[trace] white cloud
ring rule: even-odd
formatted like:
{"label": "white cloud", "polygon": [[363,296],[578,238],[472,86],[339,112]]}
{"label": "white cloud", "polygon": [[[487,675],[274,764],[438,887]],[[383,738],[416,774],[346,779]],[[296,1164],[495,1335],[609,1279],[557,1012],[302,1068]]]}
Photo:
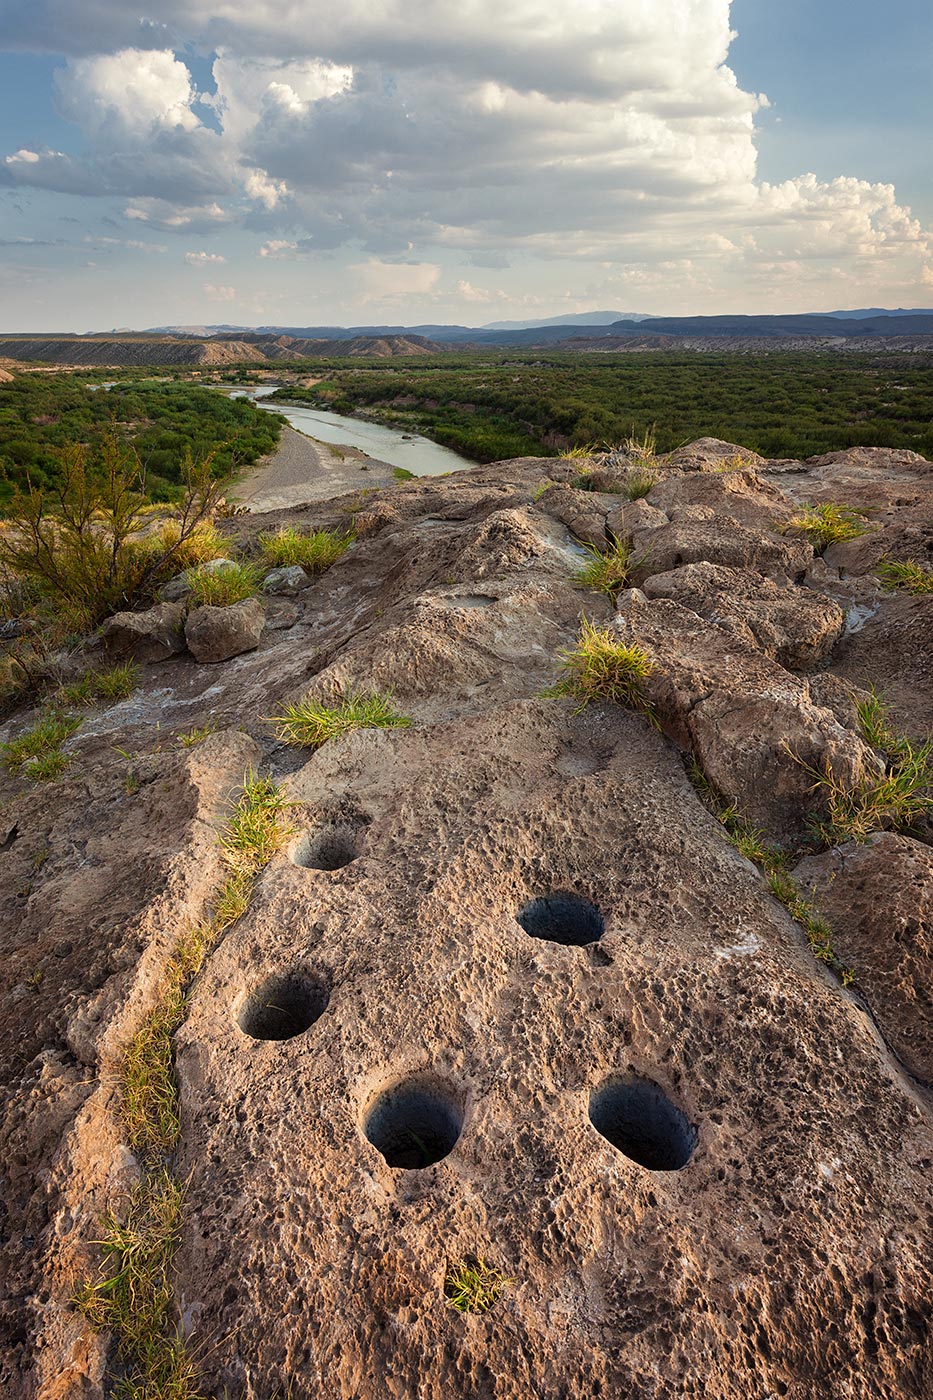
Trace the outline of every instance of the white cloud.
{"label": "white cloud", "polygon": [[204,266],[222,264],[226,262],[226,257],[220,254],[212,253],[205,251],[198,251],[185,253],[185,261],[192,266]]}
{"label": "white cloud", "polygon": [[236,299],[236,292],[234,288],[229,286],[216,285],[209,283],[204,283],[203,288],[204,292],[210,300],[220,302],[228,302]]}
{"label": "white cloud", "polygon": [[188,68],[170,52],[127,49],[74,60],[56,74],[56,87],[61,113],[86,129],[109,137],[118,132],[144,136],[160,129],[196,130],[201,124],[192,109],[195,93]]}
{"label": "white cloud", "polygon": [[475,287],[468,280],[460,280],[457,285],[458,295],[463,301],[480,304],[490,302],[493,298],[492,294],[480,288]]}
{"label": "white cloud", "polygon": [[390,304],[421,298],[429,298],[436,292],[442,271],[438,265],[427,263],[396,263],[370,258],[364,263],[351,265],[348,269],[355,279],[363,304],[378,303]]}
{"label": "white cloud", "polygon": [[[75,193],[120,194],[129,217],[166,230],[207,231],[223,223],[244,224],[264,239],[259,256],[271,260],[301,251],[347,249],[353,283],[368,300],[436,297],[439,283],[426,273],[445,257],[484,266],[537,264],[543,285],[554,278],[548,264],[608,266],[606,282],[710,301],[748,289],[759,298],[851,280],[864,287],[919,288],[933,257],[933,240],[887,184],[803,174],[769,185],[757,179],[756,118],[768,99],[741,88],[729,66],[731,0],[515,0],[421,0],[322,0],[314,6],[282,6],[279,0],[162,0],[159,25],[145,24],[117,0],[90,0],[79,12],[65,0],[46,0],[15,20],[17,43],[48,30],[72,57],[56,81],[60,109],[81,127],[93,153],[84,161],[26,146],[0,161],[0,182]],[[181,54],[187,45],[214,53],[214,94],[199,95]],[[459,300],[476,300],[485,293],[465,281]]]}
{"label": "white cloud", "polygon": [[271,240],[261,246],[259,250],[259,257],[266,259],[285,260],[293,257],[298,252],[298,242],[286,240]]}

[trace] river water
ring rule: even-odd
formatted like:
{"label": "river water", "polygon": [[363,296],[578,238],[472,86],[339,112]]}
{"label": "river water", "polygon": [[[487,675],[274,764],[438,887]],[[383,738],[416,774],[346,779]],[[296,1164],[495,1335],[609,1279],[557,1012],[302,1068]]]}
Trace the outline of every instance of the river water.
{"label": "river water", "polygon": [[375,422],[349,417],[325,410],[277,402],[271,405],[261,401],[275,391],[269,387],[234,391],[230,397],[247,397],[261,407],[281,414],[295,429],[312,438],[329,444],[353,446],[377,460],[407,469],[415,476],[438,475],[471,467],[476,464],[418,434],[405,434],[401,431]]}

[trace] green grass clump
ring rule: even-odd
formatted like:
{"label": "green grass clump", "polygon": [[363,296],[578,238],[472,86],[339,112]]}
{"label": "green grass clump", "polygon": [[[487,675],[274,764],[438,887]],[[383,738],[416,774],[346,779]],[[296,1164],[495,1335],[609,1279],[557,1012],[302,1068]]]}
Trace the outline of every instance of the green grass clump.
{"label": "green grass clump", "polygon": [[902,590],[914,595],[933,594],[933,569],[914,561],[901,561],[881,560],[876,572],[884,587],[889,590]]}
{"label": "green grass clump", "polygon": [[271,717],[280,741],[293,746],[314,748],[354,730],[366,728],[398,728],[410,726],[411,718],[394,711],[391,695],[376,693],[348,692],[332,706],[310,697],[286,706],[282,715]]}
{"label": "green grass clump", "polygon": [[834,503],[826,503],[818,505],[805,504],[787,521],[781,526],[782,533],[800,535],[807,539],[819,554],[831,545],[862,536],[867,532],[868,524],[863,514],[851,508]]}
{"label": "green grass clump", "polygon": [[307,532],[284,526],[277,532],[259,534],[258,541],[264,563],[271,567],[282,567],[298,565],[315,574],[323,573],[337,561],[353,541],[353,533],[342,534],[324,529]]}
{"label": "green grass clump", "polygon": [[259,590],[261,580],[259,571],[253,564],[231,563],[222,570],[212,571],[201,566],[189,572],[188,579],[190,586],[189,602],[191,606],[206,605],[220,607],[229,606],[255,596]]}
{"label": "green grass clump", "polygon": [[138,682],[139,668],[135,663],[127,662],[115,666],[105,671],[89,670],[78,680],[63,687],[59,693],[62,703],[72,706],[90,706],[98,702],[114,703],[128,697],[134,690]]}
{"label": "green grass clump", "polygon": [[933,738],[918,746],[890,726],[887,707],[879,695],[873,690],[855,705],[860,736],[884,759],[882,771],[864,769],[855,785],[846,784],[834,775],[828,766],[820,769],[804,764],[825,804],[825,815],[814,816],[812,825],[817,833],[829,846],[844,841],[864,842],[873,832],[883,830],[905,831],[933,813]]}
{"label": "green grass clump", "polygon": [[639,465],[630,470],[627,476],[621,492],[630,502],[646,497],[658,480],[658,474],[648,465]]}
{"label": "green grass clump", "polygon": [[481,1258],[473,1258],[450,1267],[445,1278],[444,1291],[450,1306],[463,1313],[483,1313],[491,1309],[514,1280],[508,1278]]}
{"label": "green grass clump", "polygon": [[200,743],[212,733],[216,731],[217,725],[209,720],[205,725],[180,733],[177,737],[179,745],[184,748],[190,748]]}
{"label": "green grass clump", "polygon": [[[145,1373],[132,1378],[137,1386],[144,1378],[157,1383],[135,1393],[160,1400],[164,1397],[192,1397],[195,1374],[189,1360],[189,1389],[177,1388],[183,1369],[180,1343],[175,1339],[172,1323],[173,1299],[171,1283],[172,1263],[179,1243],[182,1222],[183,1190],[164,1167],[139,1182],[132,1191],[126,1216],[122,1221],[112,1214],[106,1218],[101,1245],[105,1278],[99,1284],[83,1286],[74,1299],[76,1307],[97,1331],[110,1331],[116,1336],[121,1357],[132,1369]],[[167,1388],[168,1381],[174,1377],[175,1390]],[[134,1394],[127,1384],[123,1393]]]}
{"label": "green grass clump", "polygon": [[573,576],[574,583],[579,587],[605,593],[614,603],[619,592],[629,585],[633,568],[642,561],[634,558],[631,546],[620,540],[614,540],[604,552],[592,545],[585,546],[591,557],[590,562]]}
{"label": "green grass clump", "polygon": [[855,976],[854,970],[836,955],[832,942],[832,930],[816,909],[814,902],[802,894],[788,871],[791,858],[787,852],[768,840],[764,832],[752,824],[739,810],[736,804],[727,804],[722,795],[708,779],[696,759],[692,757],[688,769],[690,780],[704,801],[721,823],[728,839],[741,855],[760,868],[766,879],[770,893],[787,909],[791,916],[802,928],[814,957],[834,970],[845,986],[851,985]]}
{"label": "green grass clump", "polygon": [[609,630],[599,628],[584,616],[576,646],[561,653],[563,675],[548,694],[555,695],[570,695],[580,700],[580,709],[592,701],[607,701],[640,711],[656,724],[653,711],[642,691],[643,682],[654,670],[654,662],[648,651],[636,644],[626,644],[617,640]]}
{"label": "green grass clump", "polygon": [[560,454],[561,460],[580,460],[589,458],[595,455],[599,450],[598,445],[594,442],[590,442],[579,445],[566,448]]}
{"label": "green grass clump", "polygon": [[62,744],[77,730],[81,722],[78,717],[54,712],[46,715],[32,728],[17,738],[0,746],[6,766],[11,773],[26,771],[29,776],[44,778],[55,776],[62,771],[68,760],[60,752]]}
{"label": "green grass clump", "polygon": [[393,477],[399,481],[415,480],[415,474],[407,469],[396,465],[393,469]]}

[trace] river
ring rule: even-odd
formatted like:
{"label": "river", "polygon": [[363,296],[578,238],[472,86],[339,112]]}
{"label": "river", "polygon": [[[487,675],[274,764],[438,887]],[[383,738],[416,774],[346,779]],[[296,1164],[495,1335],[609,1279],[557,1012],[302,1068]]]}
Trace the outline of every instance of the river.
{"label": "river", "polygon": [[279,413],[298,431],[315,440],[331,444],[353,446],[377,460],[406,469],[416,476],[438,475],[471,467],[477,464],[420,435],[404,433],[400,430],[372,421],[349,417],[326,410],[283,403],[266,404],[261,401],[275,391],[271,387],[232,391],[230,397],[247,397],[259,407]]}

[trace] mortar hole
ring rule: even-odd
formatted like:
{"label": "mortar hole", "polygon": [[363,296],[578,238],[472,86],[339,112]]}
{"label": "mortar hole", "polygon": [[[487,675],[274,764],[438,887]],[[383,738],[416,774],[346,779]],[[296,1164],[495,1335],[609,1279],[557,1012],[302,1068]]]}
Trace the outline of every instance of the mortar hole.
{"label": "mortar hole", "polygon": [[558,891],[534,899],[524,905],[516,916],[518,923],[530,936],[568,946],[585,946],[597,942],[603,935],[605,926],[602,914],[591,902],[572,893]]}
{"label": "mortar hole", "polygon": [[380,1094],[366,1115],[364,1130],[367,1139],[382,1154],[389,1166],[402,1169],[420,1169],[432,1165],[448,1155],[460,1137],[463,1123],[462,1109],[451,1092],[436,1082],[416,1079],[402,1082]]}
{"label": "mortar hole", "polygon": [[589,1110],[590,1120],[599,1133],[615,1147],[637,1163],[651,1170],[662,1171],[677,1170],[687,1165],[697,1145],[698,1132],[681,1111],[670,1101],[659,1086],[646,1079],[612,1079],[591,1092]]}
{"label": "mortar hole", "polygon": [[241,1007],[237,1019],[238,1027],[247,1035],[258,1040],[284,1040],[289,1039],[309,1029],[324,1012],[329,1002],[329,990],[323,982],[303,973],[292,973],[271,977],[250,993]]}
{"label": "mortar hole", "polygon": [[344,867],[358,857],[356,829],[349,825],[341,824],[326,826],[303,837],[294,850],[293,859],[295,864],[307,868],[325,871],[334,871]]}

